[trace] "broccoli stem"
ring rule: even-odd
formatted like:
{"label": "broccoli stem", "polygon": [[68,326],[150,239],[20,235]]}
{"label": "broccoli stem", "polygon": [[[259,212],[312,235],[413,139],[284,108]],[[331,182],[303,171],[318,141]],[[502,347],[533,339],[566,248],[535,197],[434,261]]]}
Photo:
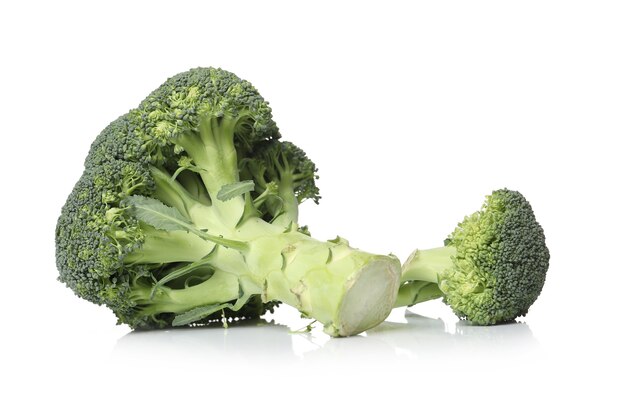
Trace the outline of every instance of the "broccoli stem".
{"label": "broccoli stem", "polygon": [[[253,295],[261,295],[263,302],[280,301],[295,307],[305,316],[315,319],[324,324],[324,331],[334,336],[348,336],[368,329],[383,321],[390,312],[398,290],[399,262],[393,257],[370,254],[350,247],[344,240],[328,241],[318,241],[294,229],[288,230],[252,217],[231,233],[234,237],[243,239],[249,244],[242,250],[218,246],[201,261],[218,271],[199,284],[180,289],[175,289],[162,285],[154,293],[152,299],[145,294],[139,297],[147,315],[166,313],[183,313],[199,308],[217,305],[240,306]],[[195,253],[184,261],[197,261],[202,251],[196,248],[196,237],[191,234],[190,242]]]}
{"label": "broccoli stem", "polygon": [[203,204],[207,206],[211,206],[211,201],[207,191],[201,178],[197,173],[190,171],[182,171],[176,179],[189,193],[194,199]]}
{"label": "broccoli stem", "polygon": [[237,123],[242,116],[235,118],[226,116],[222,117],[206,116],[200,122],[198,132],[188,131],[178,136],[174,142],[183,148],[201,170],[199,174],[208,193],[216,213],[223,223],[229,226],[234,226],[240,221],[244,211],[244,198],[240,196],[222,202],[217,196],[222,186],[234,183],[239,181],[239,173],[237,161],[237,153],[234,141],[235,130]]}
{"label": "broccoli stem", "polygon": [[402,270],[402,281],[425,281],[439,284],[438,274],[443,271],[454,266],[452,258],[456,253],[456,249],[452,246],[444,246],[442,247],[425,250],[415,250],[404,264]]}
{"label": "broccoli stem", "polygon": [[204,145],[199,150],[191,155],[199,167],[204,168],[200,175],[214,203],[217,199],[216,196],[222,185],[229,184],[239,181],[239,173],[237,163],[237,154],[234,142],[235,127],[237,120],[229,117],[218,118],[214,117],[208,117],[201,120],[199,128],[200,141],[195,140],[195,144],[199,144]]}
{"label": "broccoli stem", "polygon": [[147,315],[159,314],[164,312],[175,313],[182,313],[201,306],[212,304],[220,304],[227,300],[234,300],[238,298],[239,294],[239,282],[237,277],[232,274],[221,271],[217,271],[208,279],[199,284],[187,287],[183,289],[172,289],[165,286],[161,287],[153,294],[151,292],[145,291],[138,297],[137,304],[146,304],[143,308],[143,312]]}
{"label": "broccoli stem", "polygon": [[401,285],[394,306],[397,307],[414,305],[418,303],[442,297],[443,293],[439,287],[439,274],[444,271],[454,266],[452,258],[456,253],[456,249],[452,246],[443,246],[445,247],[414,251],[403,265],[402,270]]}
{"label": "broccoli stem", "polygon": [[253,207],[258,210],[261,205],[266,202],[268,198],[274,196],[275,194],[268,188],[266,188],[259,196],[255,198],[252,202]]}
{"label": "broccoli stem", "polygon": [[155,182],[155,193],[156,197],[167,205],[175,208],[188,219],[193,220],[192,213],[197,206],[207,206],[201,203],[190,194],[177,180],[173,180],[169,173],[160,168],[150,165],[150,171]]}
{"label": "broccoli stem", "polygon": [[274,221],[274,223],[282,225],[288,225],[291,223],[296,223],[298,218],[299,210],[298,206],[299,202],[296,196],[294,188],[294,175],[287,159],[282,155],[273,157],[275,167],[278,171],[280,177],[280,181],[278,185],[278,195],[282,201],[281,213]]}
{"label": "broccoli stem", "polygon": [[298,219],[299,211],[298,205],[299,203],[295,194],[292,181],[290,179],[290,174],[285,174],[278,186],[278,195],[281,199],[282,204],[281,207],[281,212],[272,223],[286,227],[292,223],[296,223]]}
{"label": "broccoli stem", "polygon": [[215,244],[189,232],[183,231],[164,231],[155,229],[147,226],[144,231],[145,239],[141,247],[128,254],[124,259],[124,264],[157,264],[177,262],[195,262],[209,254],[214,249]]}
{"label": "broccoli stem", "polygon": [[437,284],[424,281],[410,281],[401,285],[398,294],[397,298],[394,304],[394,307],[412,306],[419,303],[439,298],[441,298],[443,295]]}
{"label": "broccoli stem", "polygon": [[[345,336],[358,333],[374,326],[383,321],[389,313],[398,290],[399,262],[393,257],[370,254],[350,247],[345,240],[319,241],[299,232],[295,228],[288,230],[252,217],[242,225],[237,233],[247,237],[249,248],[241,257],[243,267],[237,274],[251,280],[251,288],[260,288],[263,301],[280,301],[295,307],[305,316],[315,319],[324,324],[324,331],[334,336]],[[219,265],[223,258],[217,253],[216,269],[225,270],[233,264]],[[218,252],[233,254],[231,249],[219,248]]]}

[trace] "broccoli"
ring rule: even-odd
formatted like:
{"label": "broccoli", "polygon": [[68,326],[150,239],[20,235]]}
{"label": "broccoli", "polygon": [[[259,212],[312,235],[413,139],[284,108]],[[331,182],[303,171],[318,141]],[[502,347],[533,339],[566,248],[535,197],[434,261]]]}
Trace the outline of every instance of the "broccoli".
{"label": "broccoli", "polygon": [[548,268],[550,257],[543,230],[537,221],[529,202],[518,192],[501,188],[488,196],[481,210],[465,218],[445,241],[443,247],[432,249],[415,251],[403,265],[401,283],[396,306],[411,306],[421,302],[442,297],[458,316],[475,324],[488,325],[506,322],[525,315],[542,290]]}
{"label": "broccoli", "polygon": [[196,68],[170,78],[133,109],[107,126],[93,143],[85,162],[85,169],[63,207],[56,229],[56,259],[61,281],[85,300],[111,308],[120,322],[136,329],[199,325],[226,318],[256,318],[280,302],[296,307],[304,316],[323,322],[325,331],[332,336],[347,336],[366,330],[383,321],[392,308],[399,287],[400,263],[394,256],[375,255],[352,248],[344,238],[321,242],[310,237],[306,228],[298,226],[298,205],[303,201],[320,199],[315,183],[317,169],[304,152],[292,143],[281,141],[279,131],[272,117],[270,107],[251,84],[222,69]]}

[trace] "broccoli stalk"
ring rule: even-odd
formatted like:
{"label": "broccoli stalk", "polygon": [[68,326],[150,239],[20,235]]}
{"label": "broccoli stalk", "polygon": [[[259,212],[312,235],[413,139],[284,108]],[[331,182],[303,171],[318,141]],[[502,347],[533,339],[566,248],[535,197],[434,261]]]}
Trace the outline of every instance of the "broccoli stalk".
{"label": "broccoli stalk", "polygon": [[[392,258],[370,254],[350,248],[344,240],[321,242],[311,238],[294,229],[288,230],[260,221],[249,220],[231,233],[246,243],[244,247],[235,249],[213,244],[193,234],[185,233],[187,247],[197,248],[195,257],[185,256],[187,266],[171,271],[157,282],[141,289],[133,299],[143,308],[143,314],[158,315],[162,313],[175,313],[173,325],[187,324],[226,308],[236,311],[255,295],[260,295],[263,301],[277,300],[296,307],[307,317],[314,318],[325,324],[325,330],[332,335],[348,335],[360,332],[381,322],[389,312],[397,286],[393,276],[399,273]],[[178,288],[166,285],[175,280],[194,276],[194,271],[200,271],[208,266],[215,272],[200,284]],[[130,257],[126,260],[132,263],[136,258]],[[141,211],[141,203],[134,207]]]}
{"label": "broccoli stalk", "polygon": [[416,250],[403,265],[401,284],[395,306],[411,306],[418,303],[442,297],[459,317],[481,325],[488,325],[510,321],[525,314],[541,293],[549,263],[549,254],[543,230],[536,220],[530,204],[519,192],[504,189],[493,192],[486,200],[481,210],[465,218],[445,241],[443,247],[424,250]]}
{"label": "broccoli stalk", "polygon": [[456,254],[456,248],[445,246],[444,247],[425,250],[417,250],[413,252],[402,266],[402,276],[401,280],[403,284],[400,289],[395,304],[397,306],[410,306],[423,302],[443,297],[443,293],[439,288],[439,279],[440,273],[453,267],[452,257]]}
{"label": "broccoli stalk", "polygon": [[[353,249],[342,239],[324,242],[318,241],[298,231],[294,224],[290,230],[252,217],[230,231],[223,228],[224,236],[209,235],[176,211],[157,200],[141,196],[129,196],[123,201],[131,210],[134,217],[145,223],[143,245],[123,258],[126,265],[185,262],[184,266],[171,269],[157,281],[132,288],[130,296],[137,306],[141,306],[143,315],[158,316],[164,313],[176,314],[171,325],[186,325],[224,309],[238,311],[252,296],[260,295],[264,303],[275,299],[298,308],[302,314],[324,323],[326,332],[334,336],[355,334],[374,326],[384,319],[392,305],[399,274],[399,266],[394,258],[371,254]],[[207,206],[203,218],[210,218],[212,208]],[[189,285],[189,279],[195,277],[199,284]],[[170,286],[174,281],[179,281],[179,286]],[[196,216],[203,211],[195,207]],[[223,236],[237,237],[236,241]]]}
{"label": "broccoli stalk", "polygon": [[347,336],[369,329],[384,320],[393,306],[399,284],[400,266],[396,257],[370,254],[350,247],[346,240],[317,241],[298,227],[298,204],[307,199],[319,200],[315,166],[296,145],[278,140],[280,136],[271,116],[269,106],[250,84],[223,70],[198,68],[173,77],[147,97],[138,107],[109,125],[95,141],[85,162],[85,171],[65,204],[57,228],[57,264],[61,280],[84,299],[111,307],[120,321],[138,329],[203,324],[222,317],[255,318],[281,301],[297,308],[303,315],[320,321],[331,336]]}

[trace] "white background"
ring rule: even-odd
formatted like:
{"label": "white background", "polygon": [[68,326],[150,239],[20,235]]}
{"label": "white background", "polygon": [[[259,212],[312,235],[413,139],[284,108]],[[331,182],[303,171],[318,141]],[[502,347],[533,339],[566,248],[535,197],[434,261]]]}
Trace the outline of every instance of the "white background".
{"label": "white background", "polygon": [[[624,157],[621,145],[626,134],[626,14],[623,2],[596,1],[326,2],[187,2],[157,2],[4,2],[0,8],[0,56],[2,163],[1,187],[2,335],[0,415],[65,415],[291,415],[378,414],[391,415],[513,415],[566,414],[623,415],[624,355]],[[501,186],[519,190],[530,200],[545,230],[552,257],[545,289],[527,316],[514,325],[480,328],[458,323],[447,307],[436,300],[411,309],[408,315],[397,309],[383,326],[358,337],[330,340],[316,328],[310,336],[288,332],[306,324],[286,305],[264,325],[140,333],[116,325],[112,312],[79,299],[55,279],[54,227],[62,205],[80,174],[90,143],[110,121],[133,107],[170,75],[198,66],[220,66],[252,82],[269,101],[284,137],[305,149],[320,169],[321,205],[305,204],[301,217],[317,238],[347,237],[352,245],[371,252],[394,253],[403,259],[415,248],[436,247],[463,216],[479,208],[484,195]]]}

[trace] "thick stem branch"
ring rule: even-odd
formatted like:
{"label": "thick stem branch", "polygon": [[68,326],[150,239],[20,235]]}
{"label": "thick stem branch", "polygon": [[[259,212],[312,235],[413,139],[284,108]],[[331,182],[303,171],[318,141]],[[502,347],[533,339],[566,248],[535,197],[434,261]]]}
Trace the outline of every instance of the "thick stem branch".
{"label": "thick stem branch", "polygon": [[[263,301],[280,301],[296,308],[304,315],[317,320],[324,324],[325,331],[334,336],[346,336],[362,332],[382,322],[391,310],[398,291],[401,266],[395,257],[370,254],[350,247],[345,240],[321,242],[294,230],[286,232],[284,228],[267,223],[257,218],[250,218],[232,232],[235,237],[248,243],[245,252],[218,246],[203,261],[216,273],[200,284],[180,290],[167,287],[167,283],[153,292],[154,299],[143,303],[146,314],[156,314],[162,312],[185,314],[197,308],[210,310],[213,305],[239,306],[252,295],[261,295]],[[141,261],[150,260],[160,248],[153,248],[157,242],[146,240],[150,247],[137,251],[144,256]],[[178,261],[196,262],[202,251],[193,244],[188,250],[195,253]],[[227,281],[215,283],[216,277],[230,277]],[[187,251],[178,251],[176,258]],[[233,276],[237,282],[237,293],[234,284]],[[161,262],[167,262],[172,260],[164,260],[161,252]]]}
{"label": "thick stem branch", "polygon": [[443,247],[425,250],[415,250],[402,266],[402,281],[424,281],[439,284],[438,276],[442,272],[449,268],[453,267],[452,257],[456,254],[456,249],[451,246],[445,246]]}
{"label": "thick stem branch", "polygon": [[222,187],[239,181],[239,174],[236,148],[234,143],[235,129],[238,119],[231,118],[226,116],[220,118],[211,116],[207,116],[201,120],[198,132],[186,132],[173,140],[184,149],[198,167],[202,169],[199,174],[208,192],[217,215],[225,225],[233,227],[239,222],[243,214],[245,201],[244,196],[239,196],[226,201],[221,201],[216,197]]}
{"label": "thick stem branch", "polygon": [[[370,254],[350,247],[344,240],[322,242],[296,231],[279,233],[263,234],[249,241],[250,248],[245,259],[251,275],[263,289],[263,301],[278,300],[295,307],[304,315],[317,320],[324,324],[325,331],[334,336],[345,336],[359,333],[380,323],[387,317],[393,305],[399,286],[399,263],[395,257]],[[266,229],[267,223],[251,220],[246,227]],[[283,228],[273,227],[279,231]]]}
{"label": "thick stem branch", "polygon": [[401,285],[395,302],[394,307],[412,306],[419,303],[439,298],[441,298],[443,295],[437,284],[424,281],[410,281]]}
{"label": "thick stem branch", "polygon": [[278,186],[278,195],[281,200],[281,214],[277,216],[273,223],[287,228],[290,224],[298,224],[299,206],[294,190],[292,181],[288,178],[282,178]]}
{"label": "thick stem branch", "polygon": [[237,276],[221,271],[217,271],[208,279],[200,284],[181,289],[159,288],[150,299],[141,300],[145,303],[148,303],[143,309],[146,315],[165,313],[182,313],[201,306],[212,304],[220,304],[226,301],[236,300],[239,296],[239,281]]}
{"label": "thick stem branch", "polygon": [[124,259],[125,264],[133,264],[137,263],[146,264],[158,264],[180,262],[194,262],[201,259],[211,252],[216,245],[193,234],[183,231],[164,231],[150,228],[146,234],[145,239],[141,247],[127,255]]}
{"label": "thick stem branch", "polygon": [[171,176],[162,169],[151,165],[150,170],[156,186],[155,194],[157,198],[167,205],[176,208],[182,214],[189,219],[194,221],[192,213],[202,207],[209,208],[193,197],[177,180],[173,180]]}
{"label": "thick stem branch", "polygon": [[401,284],[394,307],[408,306],[442,297],[443,293],[439,288],[439,275],[446,270],[454,266],[452,258],[456,253],[455,247],[446,246],[444,247],[425,250],[415,250],[403,265],[402,270]]}

